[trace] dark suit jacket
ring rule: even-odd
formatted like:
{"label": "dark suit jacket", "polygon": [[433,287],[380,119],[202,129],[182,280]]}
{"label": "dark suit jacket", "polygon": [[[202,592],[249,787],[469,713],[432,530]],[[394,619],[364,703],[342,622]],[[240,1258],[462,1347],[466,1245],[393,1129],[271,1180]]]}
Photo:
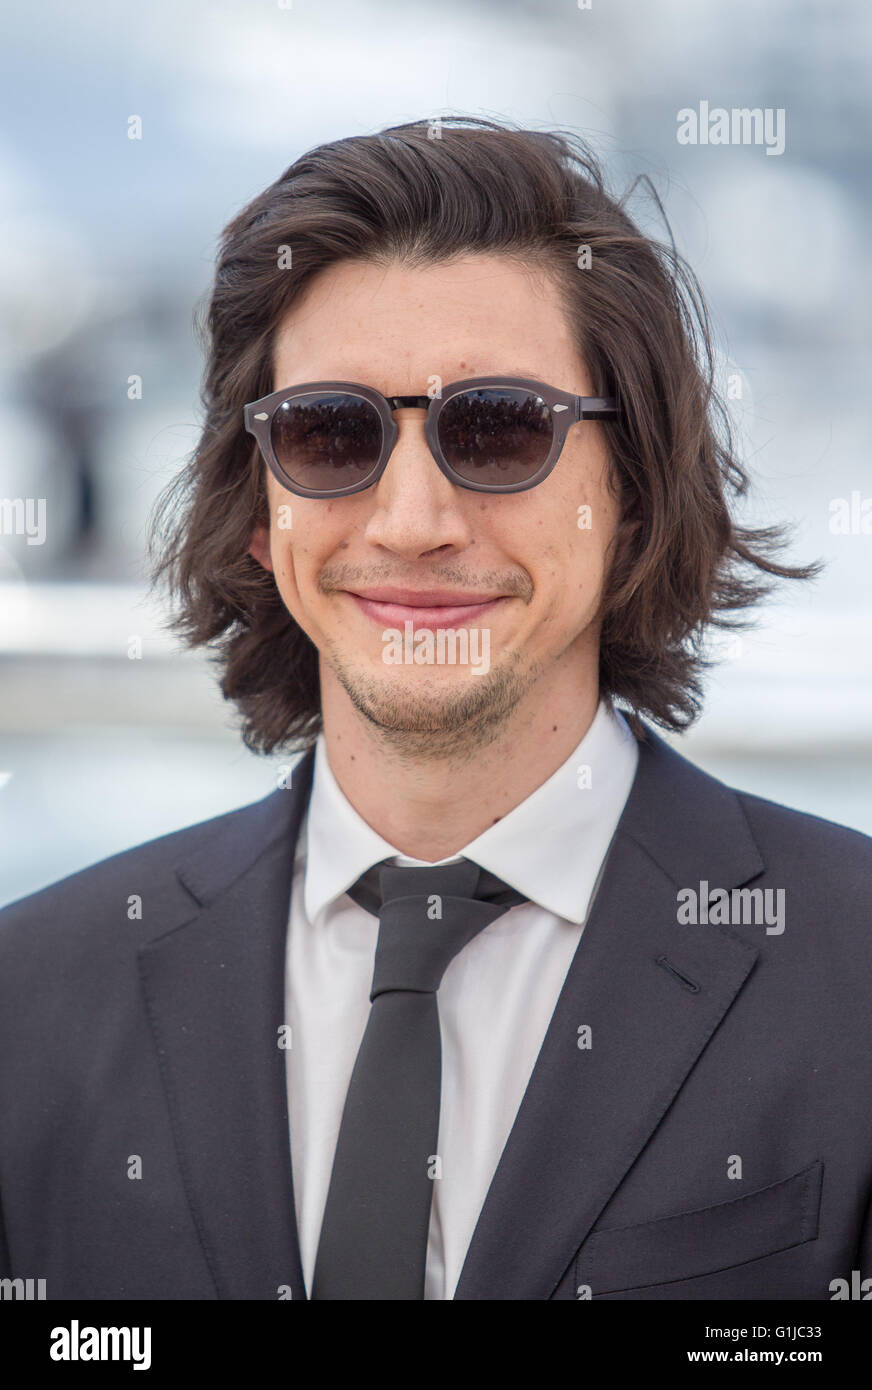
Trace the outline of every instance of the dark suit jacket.
{"label": "dark suit jacket", "polygon": [[[729,788],[683,759],[650,729],[594,904],[477,1225],[455,1294],[462,1299],[713,1299],[830,1299],[832,1279],[872,1276],[872,839]],[[292,789],[118,855],[14,904],[0,914],[0,1274],[45,1279],[48,1299],[249,1299],[304,1298],[294,1212],[283,1050],[276,1044],[283,1019],[284,955],[294,846],[311,785],[312,750],[295,769]],[[679,924],[677,891],[703,882],[728,890],[744,885],[786,890],[786,927],[779,936],[762,925]],[[142,920],[127,916],[130,895],[142,897]],[[591,1027],[590,1047],[578,1047],[583,1025]]]}

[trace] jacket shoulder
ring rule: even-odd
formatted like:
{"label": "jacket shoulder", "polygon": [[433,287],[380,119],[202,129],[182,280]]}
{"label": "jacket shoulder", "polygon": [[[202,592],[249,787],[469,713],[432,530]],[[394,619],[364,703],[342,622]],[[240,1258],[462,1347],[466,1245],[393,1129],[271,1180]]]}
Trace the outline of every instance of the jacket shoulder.
{"label": "jacket shoulder", "polygon": [[703,769],[647,725],[639,769],[645,774],[644,793],[632,824],[643,841],[661,849],[661,862],[671,857],[683,862],[673,843],[677,835],[694,847],[696,861],[728,856],[743,848],[750,867],[755,854],[748,854],[748,846],[755,847],[760,869],[803,892],[817,885],[826,891],[831,904],[851,905],[851,917],[868,898],[872,872],[872,837],[850,827],[743,790]]}
{"label": "jacket shoulder", "polygon": [[836,853],[843,859],[868,868],[872,854],[872,837],[856,829],[746,791],[705,770],[649,724],[643,722],[645,737],[640,744],[669,783],[673,802],[677,797],[699,805],[705,800],[716,808],[723,808],[729,800],[736,798],[761,848],[788,848],[794,846],[801,851]]}
{"label": "jacket shoulder", "polygon": [[843,940],[847,961],[870,963],[869,902],[872,885],[872,839],[861,832],[817,816],[795,810],[755,795],[737,791],[737,796],[767,864],[768,877],[785,889],[793,923],[806,919],[819,932],[825,923],[827,937],[833,950],[837,939]]}
{"label": "jacket shoulder", "polygon": [[738,789],[733,789],[740,802],[754,833],[761,845],[787,853],[792,857],[812,857],[826,863],[837,871],[853,866],[872,874],[872,837],[858,830],[810,813],[801,811]]}

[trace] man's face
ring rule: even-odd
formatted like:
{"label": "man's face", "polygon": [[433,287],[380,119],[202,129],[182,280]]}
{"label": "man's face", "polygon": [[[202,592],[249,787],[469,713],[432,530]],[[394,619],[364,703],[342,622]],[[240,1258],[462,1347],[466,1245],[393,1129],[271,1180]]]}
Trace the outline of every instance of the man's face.
{"label": "man's face", "polygon": [[[398,442],[379,481],[360,493],[334,499],[305,499],[287,491],[267,472],[271,525],[255,531],[250,553],[273,572],[283,603],[319,650],[323,711],[353,708],[395,745],[449,751],[490,741],[509,717],[548,700],[554,685],[588,690],[597,664],[599,634],[596,619],[619,508],[607,485],[608,461],[601,426],[591,421],[572,425],[558,463],[544,482],[522,493],[489,495],[462,488],[443,476],[426,443],[424,410],[397,410]],[[281,324],[275,341],[273,390],[329,378],[366,384],[387,395],[426,394],[436,376],[442,384],[486,374],[530,377],[578,395],[594,394],[585,366],[576,352],[556,284],[504,257],[481,255],[419,269],[345,261],[319,274]],[[437,590],[496,598],[487,608],[447,611],[444,620],[408,607],[367,605],[352,594],[388,586],[410,591]],[[469,660],[416,660],[408,643],[404,659],[388,632],[406,632],[404,619],[411,619],[414,645],[422,628],[468,628]]]}

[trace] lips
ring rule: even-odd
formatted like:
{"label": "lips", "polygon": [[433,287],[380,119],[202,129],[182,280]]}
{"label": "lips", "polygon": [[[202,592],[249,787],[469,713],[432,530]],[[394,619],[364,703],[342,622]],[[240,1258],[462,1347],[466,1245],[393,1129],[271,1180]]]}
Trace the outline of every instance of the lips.
{"label": "lips", "polygon": [[473,621],[493,611],[507,600],[505,596],[484,596],[465,591],[411,591],[392,588],[378,588],[359,592],[346,591],[348,595],[363,612],[383,626],[400,627],[407,621],[412,621],[416,627],[446,628]]}

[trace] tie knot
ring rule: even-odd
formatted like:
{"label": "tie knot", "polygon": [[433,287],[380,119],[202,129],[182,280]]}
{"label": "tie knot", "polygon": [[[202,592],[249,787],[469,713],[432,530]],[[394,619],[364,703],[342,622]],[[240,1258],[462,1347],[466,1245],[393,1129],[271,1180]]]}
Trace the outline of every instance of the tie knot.
{"label": "tie knot", "polygon": [[380,917],[371,997],[390,991],[437,992],[448,963],[482,929],[515,904],[527,900],[494,875],[467,859],[440,866],[402,867],[384,863],[374,866],[347,891],[355,901]]}

